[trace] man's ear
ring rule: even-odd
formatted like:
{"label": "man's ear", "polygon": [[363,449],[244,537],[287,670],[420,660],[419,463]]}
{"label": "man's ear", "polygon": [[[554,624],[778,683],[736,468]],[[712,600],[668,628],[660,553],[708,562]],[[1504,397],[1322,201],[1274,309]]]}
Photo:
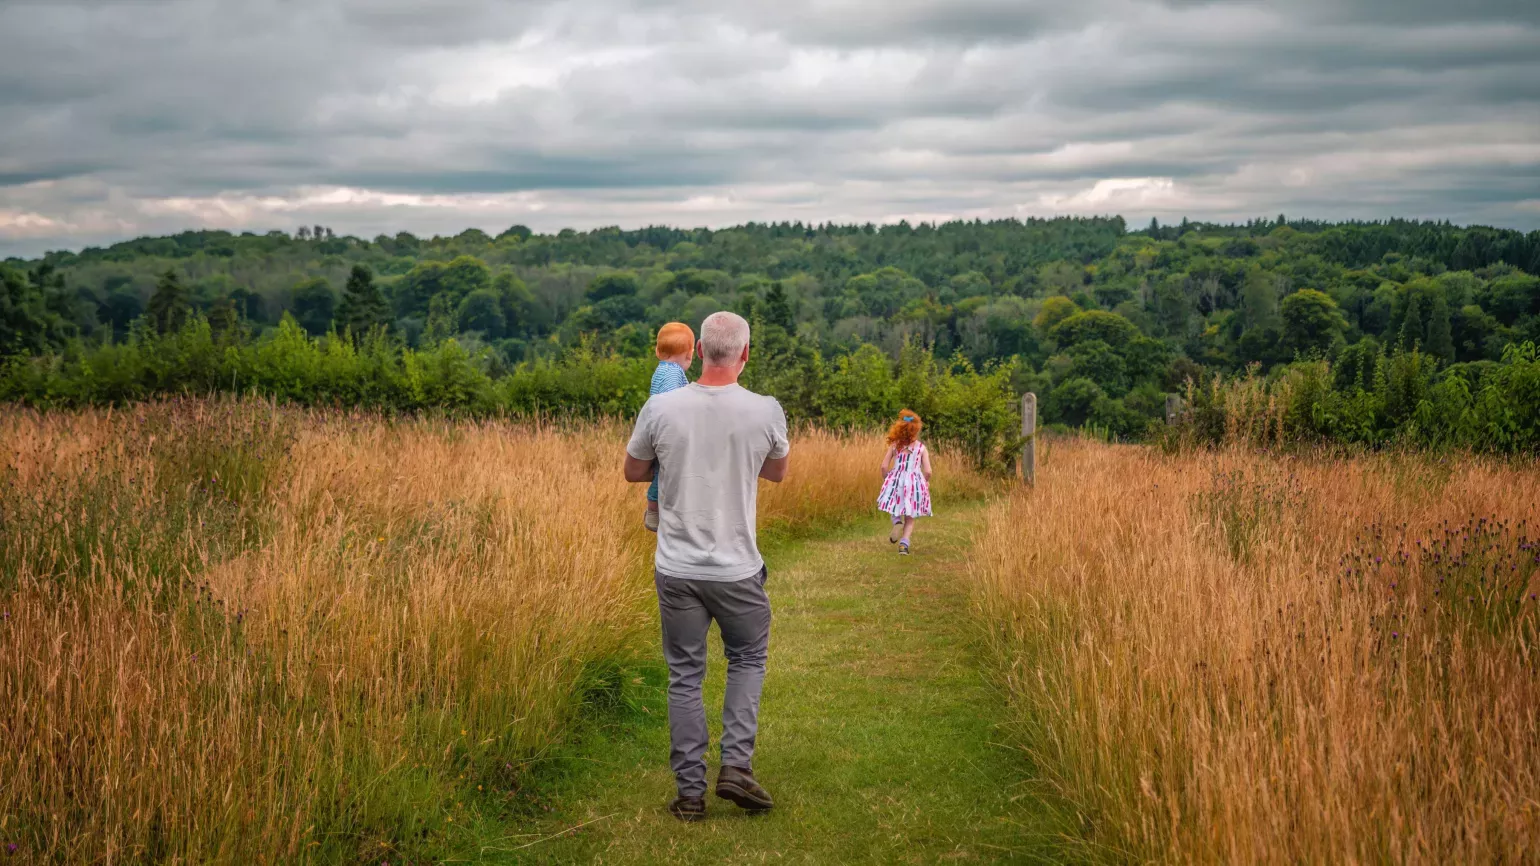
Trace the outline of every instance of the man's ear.
{"label": "man's ear", "polygon": [[746,343],[740,356],[740,363],[748,363],[750,346]]}
{"label": "man's ear", "polygon": [[703,359],[704,357],[703,341],[697,340],[695,346],[695,354]]}

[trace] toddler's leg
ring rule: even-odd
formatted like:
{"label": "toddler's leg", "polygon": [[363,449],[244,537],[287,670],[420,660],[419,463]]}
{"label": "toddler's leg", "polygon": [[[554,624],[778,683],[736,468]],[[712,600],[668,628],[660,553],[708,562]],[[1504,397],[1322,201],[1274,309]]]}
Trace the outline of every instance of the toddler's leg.
{"label": "toddler's leg", "polygon": [[903,517],[903,532],[901,537],[901,541],[906,544],[909,542],[916,522],[915,518],[910,516]]}
{"label": "toddler's leg", "polygon": [[647,491],[647,506],[644,515],[644,525],[650,531],[656,532],[659,526],[658,481],[657,474],[655,471],[654,478]]}

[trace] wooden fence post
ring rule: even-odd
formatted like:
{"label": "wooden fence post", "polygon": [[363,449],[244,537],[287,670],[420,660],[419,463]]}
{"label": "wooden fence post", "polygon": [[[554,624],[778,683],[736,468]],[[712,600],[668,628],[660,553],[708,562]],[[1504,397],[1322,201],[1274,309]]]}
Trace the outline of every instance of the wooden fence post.
{"label": "wooden fence post", "polygon": [[1167,425],[1173,425],[1178,422],[1183,406],[1183,400],[1181,396],[1177,394],[1167,394],[1165,405],[1165,418]]}
{"label": "wooden fence post", "polygon": [[1037,418],[1037,399],[1035,393],[1027,393],[1022,396],[1021,413],[1021,429],[1024,442],[1021,460],[1022,480],[1030,486],[1035,486],[1036,452],[1036,442],[1035,437]]}

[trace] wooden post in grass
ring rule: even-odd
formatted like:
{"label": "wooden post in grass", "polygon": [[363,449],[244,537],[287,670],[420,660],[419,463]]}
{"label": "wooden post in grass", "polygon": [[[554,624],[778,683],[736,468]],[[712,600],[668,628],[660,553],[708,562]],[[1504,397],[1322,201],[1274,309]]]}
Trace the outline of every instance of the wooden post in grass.
{"label": "wooden post in grass", "polygon": [[1178,422],[1183,406],[1183,401],[1181,396],[1177,394],[1167,394],[1165,406],[1165,419],[1168,426],[1176,424]]}
{"label": "wooden post in grass", "polygon": [[1021,463],[1022,480],[1029,486],[1035,486],[1036,455],[1035,440],[1037,417],[1037,399],[1035,393],[1027,393],[1022,396],[1021,413],[1021,429],[1023,441]]}

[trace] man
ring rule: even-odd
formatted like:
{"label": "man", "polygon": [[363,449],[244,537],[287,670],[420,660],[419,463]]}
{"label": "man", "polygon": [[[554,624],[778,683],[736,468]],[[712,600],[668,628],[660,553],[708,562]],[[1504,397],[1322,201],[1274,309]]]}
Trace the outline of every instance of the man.
{"label": "man", "polygon": [[705,818],[707,726],[702,696],[710,621],[718,622],[728,665],[717,795],[753,812],[772,808],[772,798],[755,780],[751,769],[772,614],[764,586],[768,576],[756,542],[757,477],[780,483],[787,473],[789,449],[785,416],[776,399],[751,393],[736,383],[749,357],[749,325],[742,317],[726,311],[713,314],[703,322],[698,346],[704,369],[695,384],[650,398],[638,416],[625,461],[625,479],[638,483],[650,481],[661,466],[655,580],[661,615],[664,653],[669,670],[669,714],[672,765],[678,790],[669,812],[685,821]]}

